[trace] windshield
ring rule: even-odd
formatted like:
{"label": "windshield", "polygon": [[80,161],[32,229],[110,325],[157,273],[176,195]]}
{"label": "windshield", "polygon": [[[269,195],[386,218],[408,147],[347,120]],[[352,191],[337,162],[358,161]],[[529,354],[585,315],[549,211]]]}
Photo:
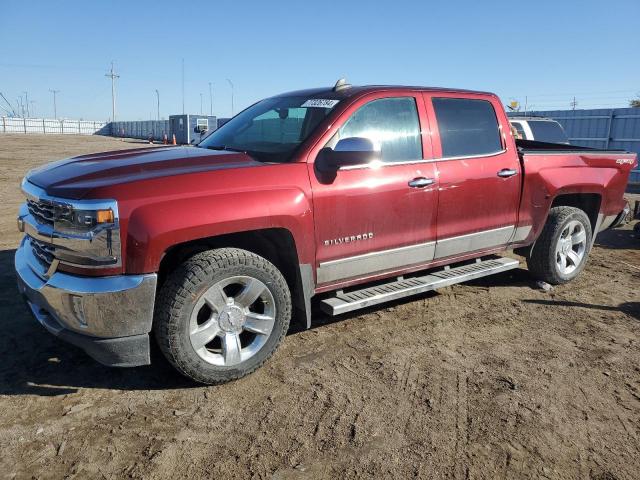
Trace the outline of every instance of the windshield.
{"label": "windshield", "polygon": [[328,99],[311,99],[307,97],[294,96],[290,97],[276,97],[263,100],[245,110],[229,121],[197,145],[202,148],[239,151],[245,152],[257,160],[265,162],[284,162],[289,161],[297,148],[313,131],[339,101]]}
{"label": "windshield", "polygon": [[560,124],[554,121],[533,121],[529,120],[528,124],[532,132],[534,140],[551,143],[564,143],[568,145],[569,141],[567,136]]}

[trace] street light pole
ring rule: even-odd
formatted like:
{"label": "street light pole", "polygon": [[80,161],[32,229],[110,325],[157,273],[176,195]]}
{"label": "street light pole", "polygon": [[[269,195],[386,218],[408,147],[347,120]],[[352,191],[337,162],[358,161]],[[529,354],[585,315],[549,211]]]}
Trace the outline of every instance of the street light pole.
{"label": "street light pole", "polygon": [[159,93],[158,89],[155,89],[155,91],[157,98],[157,119],[159,122],[160,118],[160,106]]}
{"label": "street light pole", "polygon": [[210,116],[213,116],[213,97],[212,88],[212,84],[210,81],[208,84],[209,88],[210,104]]}
{"label": "street light pole", "polygon": [[53,98],[54,114],[54,118],[57,119],[57,111],[56,98],[56,94],[60,92],[60,90],[56,90],[50,89],[49,91],[53,94]]}
{"label": "street light pole", "polygon": [[231,115],[233,118],[234,114],[234,85],[230,79],[226,79],[229,84],[231,88]]}
{"label": "street light pole", "polygon": [[200,93],[200,115],[203,115],[203,95],[204,94]]}

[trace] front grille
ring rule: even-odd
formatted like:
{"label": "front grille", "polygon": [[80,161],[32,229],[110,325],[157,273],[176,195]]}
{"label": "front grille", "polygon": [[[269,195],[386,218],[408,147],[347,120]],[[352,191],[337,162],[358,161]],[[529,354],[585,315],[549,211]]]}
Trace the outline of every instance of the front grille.
{"label": "front grille", "polygon": [[54,204],[47,202],[27,199],[27,205],[29,213],[33,216],[36,221],[42,224],[45,224],[53,226],[55,215],[56,206]]}
{"label": "front grille", "polygon": [[32,251],[35,256],[44,266],[48,268],[54,260],[55,256],[54,254],[55,250],[55,246],[30,238],[31,245]]}

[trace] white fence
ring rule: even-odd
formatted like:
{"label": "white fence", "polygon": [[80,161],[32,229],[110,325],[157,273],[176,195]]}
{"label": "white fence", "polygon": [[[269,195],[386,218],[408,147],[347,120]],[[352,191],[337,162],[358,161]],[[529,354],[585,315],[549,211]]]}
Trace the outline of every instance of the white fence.
{"label": "white fence", "polygon": [[0,117],[0,133],[46,134],[72,134],[79,135],[110,134],[108,123],[104,122],[76,120],[64,120],[37,118],[28,118]]}

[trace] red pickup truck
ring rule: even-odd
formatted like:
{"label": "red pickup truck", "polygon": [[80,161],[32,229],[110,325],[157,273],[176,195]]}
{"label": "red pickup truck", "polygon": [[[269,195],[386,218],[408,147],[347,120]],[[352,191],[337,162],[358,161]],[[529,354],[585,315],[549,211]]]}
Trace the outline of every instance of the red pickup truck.
{"label": "red pickup truck", "polygon": [[335,87],[298,91],[269,98],[252,105],[194,147],[161,147],[86,155],[50,164],[28,173],[22,186],[27,199],[18,216],[18,228],[26,234],[14,258],[19,287],[36,319],[51,332],[80,347],[105,365],[134,366],[150,363],[150,339],[153,335],[165,357],[184,375],[208,385],[236,379],[256,369],[272,355],[288,331],[291,316],[311,325],[311,300],[315,295],[322,310],[335,315],[518,267],[519,261],[495,255],[510,248],[525,256],[532,276],[555,285],[572,280],[584,267],[597,232],[615,225],[624,215],[623,195],[631,168],[638,162],[634,154],[528,141],[515,141],[499,98],[490,93],[438,88],[386,86],[354,87],[339,81]]}

